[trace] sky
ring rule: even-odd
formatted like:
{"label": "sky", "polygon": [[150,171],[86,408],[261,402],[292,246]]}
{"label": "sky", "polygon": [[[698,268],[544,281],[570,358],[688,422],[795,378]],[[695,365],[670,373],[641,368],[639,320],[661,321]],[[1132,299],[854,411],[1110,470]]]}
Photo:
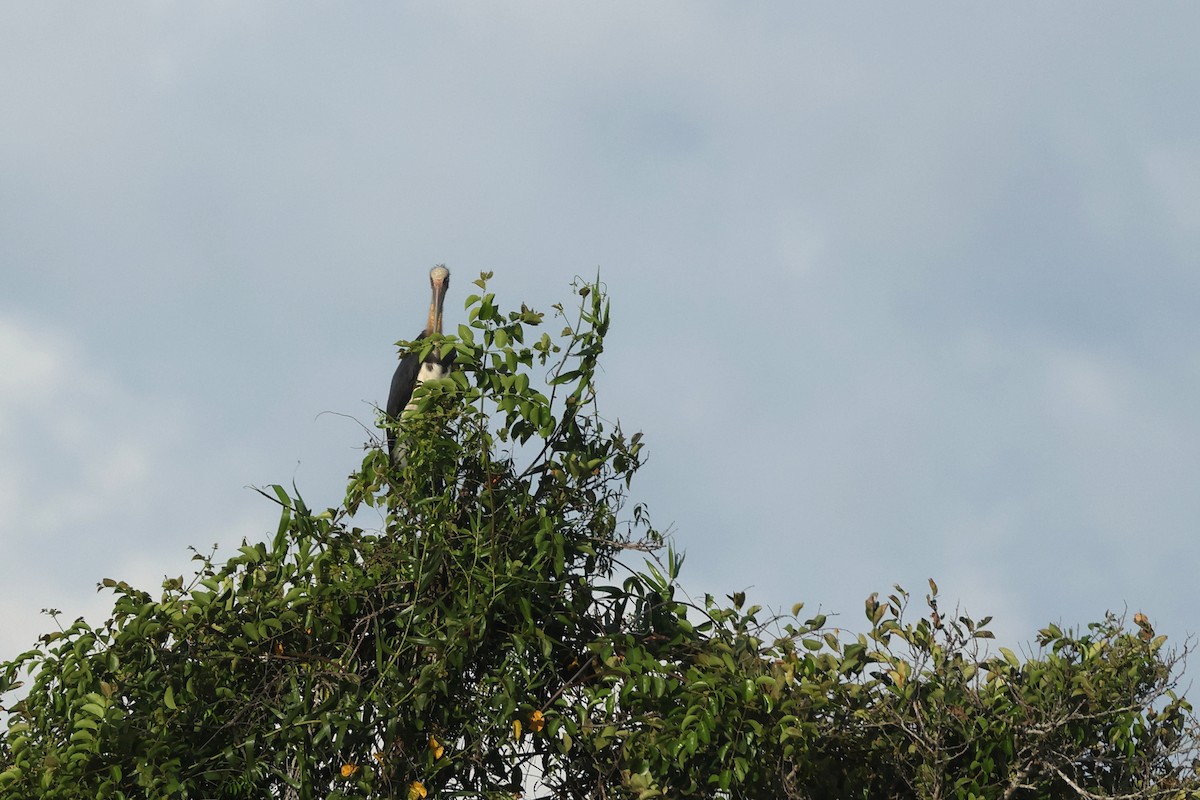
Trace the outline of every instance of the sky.
{"label": "sky", "polygon": [[1200,630],[1191,596],[1200,550],[1200,50],[1200,5],[1187,3],[815,4],[788,2],[189,3],[157,1],[106,6],[8,3],[0,7],[0,659],[18,654],[55,625],[41,608],[103,622],[112,600],[94,589],[106,577],[156,591],[164,576],[189,575],[191,551],[269,538],[278,514],[252,487],[294,483],[312,507],[337,505],[392,376],[396,347],[423,327],[432,264],[453,270],[446,322],[456,328],[471,279],[488,270],[501,305],[568,303],[572,278],[599,274],[611,295],[613,323],[598,388],[603,415],[645,433],[650,457],[631,492],[687,556],[681,583],[693,598],[745,591],[751,601],[784,611],[800,600],[848,630],[864,630],[863,599],[901,583],[920,601],[934,577],[946,607],[993,618],[1000,642],[1019,647],[1050,621],[1071,626],[1140,610],[1178,645]]}

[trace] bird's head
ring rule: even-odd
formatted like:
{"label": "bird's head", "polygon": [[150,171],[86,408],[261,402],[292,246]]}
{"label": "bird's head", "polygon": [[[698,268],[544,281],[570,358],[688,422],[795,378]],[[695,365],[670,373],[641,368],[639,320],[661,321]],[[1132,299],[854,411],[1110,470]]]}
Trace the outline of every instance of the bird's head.
{"label": "bird's head", "polygon": [[432,297],[426,334],[441,333],[443,322],[443,306],[446,292],[449,285],[449,270],[443,265],[437,265],[430,272],[430,279],[432,291]]}

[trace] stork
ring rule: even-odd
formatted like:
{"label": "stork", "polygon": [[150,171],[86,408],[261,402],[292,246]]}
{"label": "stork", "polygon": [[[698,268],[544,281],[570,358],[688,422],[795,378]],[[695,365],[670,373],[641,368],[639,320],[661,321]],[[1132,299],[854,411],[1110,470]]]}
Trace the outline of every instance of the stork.
{"label": "stork", "polygon": [[[444,377],[449,371],[454,359],[454,350],[443,360],[435,347],[422,362],[418,353],[409,353],[401,359],[392,379],[386,410],[387,419],[394,423],[400,422],[403,413],[413,406],[411,399],[416,387],[425,381]],[[442,332],[443,305],[449,282],[449,270],[443,265],[437,265],[429,272],[432,294],[427,325],[418,337],[418,341],[432,334]],[[387,432],[388,451],[393,461],[400,461],[403,456],[403,446],[397,446],[395,428],[389,428]]]}

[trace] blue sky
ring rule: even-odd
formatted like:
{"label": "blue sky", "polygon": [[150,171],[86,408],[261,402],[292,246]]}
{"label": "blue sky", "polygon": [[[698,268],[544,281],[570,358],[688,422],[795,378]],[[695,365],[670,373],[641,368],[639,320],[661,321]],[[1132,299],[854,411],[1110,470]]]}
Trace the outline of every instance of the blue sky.
{"label": "blue sky", "polygon": [[1048,622],[1084,624],[1111,610],[1142,611],[1178,642],[1200,629],[1190,593],[1200,554],[1200,60],[1195,47],[1200,5],[1096,3],[842,7],[770,2],[329,4],[133,2],[116,8],[10,3],[0,13],[0,536],[0,657],[16,654],[49,627],[45,606],[101,620],[109,600],[93,589],[106,576],[152,588],[190,568],[188,548],[262,539],[276,526],[275,508],[247,486],[295,482],[312,506],[334,505],[361,455],[362,428],[385,398],[397,341],[423,326],[429,266],[444,261],[454,272],[447,318],[456,324],[470,279],[487,269],[502,303],[566,301],[572,276],[600,273],[612,294],[614,323],[600,388],[603,413],[647,434],[651,458],[632,492],[687,555],[683,586],[695,596],[745,590],[754,601],[785,609],[800,599],[861,630],[863,598],[899,582],[922,594],[929,576],[976,617],[991,613],[1003,641],[1020,644]]}

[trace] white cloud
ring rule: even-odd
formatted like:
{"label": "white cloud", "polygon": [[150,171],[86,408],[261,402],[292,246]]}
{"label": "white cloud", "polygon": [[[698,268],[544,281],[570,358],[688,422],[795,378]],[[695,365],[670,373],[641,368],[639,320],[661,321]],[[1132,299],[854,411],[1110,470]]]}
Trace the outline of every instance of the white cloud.
{"label": "white cloud", "polygon": [[11,408],[39,403],[61,383],[65,365],[66,356],[60,343],[46,341],[35,335],[33,331],[13,320],[0,317],[0,362],[5,366],[0,372],[0,413],[5,413]]}
{"label": "white cloud", "polygon": [[1193,147],[1158,147],[1147,153],[1144,168],[1147,181],[1157,197],[1175,235],[1193,246],[1200,231],[1200,150]]}
{"label": "white cloud", "polygon": [[37,636],[54,626],[39,610],[60,608],[66,621],[83,615],[96,624],[112,606],[108,593],[95,594],[95,583],[105,577],[120,578],[155,594],[164,575],[188,575],[194,566],[186,547],[191,544],[205,553],[213,542],[229,548],[245,537],[255,542],[271,535],[278,510],[244,486],[261,468],[261,454],[225,433],[201,430],[205,422],[178,396],[138,390],[105,372],[98,359],[65,333],[44,323],[0,315],[0,447],[0,506],[5,510],[0,535],[0,616],[0,659],[27,648]]}
{"label": "white cloud", "polygon": [[177,444],[182,432],[179,420],[165,411],[171,406],[159,398],[140,396],[119,386],[96,369],[60,332],[10,319],[0,319],[0,354],[6,366],[0,388],[0,442],[6,455],[0,462],[0,483],[10,501],[7,524],[0,538],[10,550],[27,547],[30,533],[52,540],[70,533],[69,528],[109,516],[134,514],[167,450]]}
{"label": "white cloud", "polygon": [[1107,428],[1119,423],[1122,416],[1128,412],[1129,377],[1122,374],[1117,364],[1094,353],[1053,348],[1042,354],[1041,359],[1048,411],[1056,423],[1073,428],[1085,427],[1094,431],[1098,428]]}
{"label": "white cloud", "polygon": [[65,334],[46,325],[0,316],[0,421],[0,501],[4,510],[0,547],[6,557],[0,565],[0,601],[6,622],[0,631],[0,657],[30,644],[30,634],[51,624],[38,613],[42,607],[63,608],[71,617],[97,607],[91,591],[102,570],[115,568],[130,552],[155,551],[146,545],[156,518],[164,519],[172,453],[185,438],[185,423],[165,398],[138,394],[108,377]]}

